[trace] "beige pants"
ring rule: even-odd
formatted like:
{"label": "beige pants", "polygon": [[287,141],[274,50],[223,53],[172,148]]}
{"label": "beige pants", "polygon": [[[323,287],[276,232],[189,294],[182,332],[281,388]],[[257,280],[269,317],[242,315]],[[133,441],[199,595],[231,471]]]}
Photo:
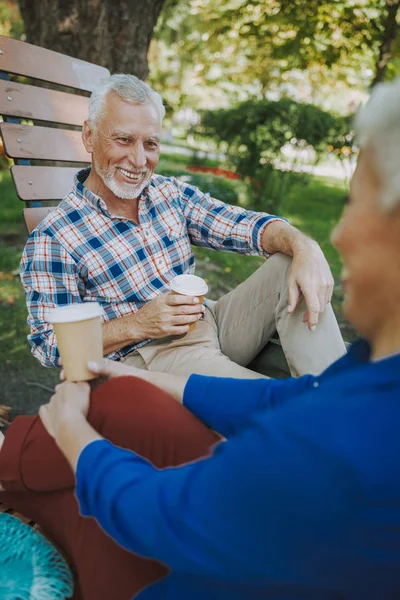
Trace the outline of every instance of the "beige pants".
{"label": "beige pants", "polygon": [[153,341],[124,358],[126,363],[153,371],[167,372],[179,375],[201,374],[225,377],[246,378],[259,378],[263,376],[245,367],[263,350],[276,330],[292,375],[297,376],[307,373],[318,374],[345,353],[345,347],[331,305],[327,306],[319,321],[316,330],[311,332],[302,321],[305,305],[303,300],[292,315],[287,313],[288,295],[287,282],[291,261],[288,257],[278,253],[269,258],[260,268],[234,290],[215,302],[206,300],[205,318],[198,322],[196,328],[183,336],[171,337]]}

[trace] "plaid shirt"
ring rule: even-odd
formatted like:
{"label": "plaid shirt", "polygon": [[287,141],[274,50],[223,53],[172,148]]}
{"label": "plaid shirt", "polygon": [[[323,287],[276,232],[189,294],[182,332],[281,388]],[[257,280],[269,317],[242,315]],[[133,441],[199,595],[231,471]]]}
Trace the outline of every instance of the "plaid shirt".
{"label": "plaid shirt", "polygon": [[[246,254],[265,254],[261,246],[261,237],[266,224],[278,218],[228,205],[212,198],[198,189],[175,179],[154,175],[149,185],[142,193],[139,203],[139,225],[126,218],[110,214],[103,200],[85,188],[84,182],[89,173],[86,169],[76,174],[73,190],[38,226],[29,237],[23,253],[20,268],[21,279],[25,289],[31,332],[28,338],[33,353],[44,366],[59,366],[59,355],[52,326],[46,321],[49,308],[74,303],[97,301],[103,306],[105,322],[135,312],[151,299],[169,290],[169,282],[176,275],[195,272],[195,260],[190,244],[228,251],[234,251]],[[138,344],[130,345],[110,354],[108,358],[119,359],[151,340],[144,340]]]}

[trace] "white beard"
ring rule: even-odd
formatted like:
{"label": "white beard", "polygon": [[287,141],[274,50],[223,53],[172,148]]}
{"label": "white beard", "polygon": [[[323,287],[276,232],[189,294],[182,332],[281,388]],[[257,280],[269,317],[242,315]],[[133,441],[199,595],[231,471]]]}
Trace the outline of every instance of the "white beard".
{"label": "white beard", "polygon": [[[133,200],[139,197],[143,190],[148,184],[154,172],[146,168],[144,180],[135,185],[126,183],[120,183],[115,180],[115,167],[110,166],[108,169],[102,169],[98,163],[96,155],[93,152],[93,165],[97,173],[105,184],[116,197],[125,200]],[[120,168],[124,168],[121,164]]]}

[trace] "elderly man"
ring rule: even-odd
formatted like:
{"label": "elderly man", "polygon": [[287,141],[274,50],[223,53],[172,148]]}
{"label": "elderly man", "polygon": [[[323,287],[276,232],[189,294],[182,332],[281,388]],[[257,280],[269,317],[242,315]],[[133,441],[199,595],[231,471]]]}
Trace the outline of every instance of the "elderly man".
{"label": "elderly man", "polygon": [[[241,381],[192,375],[189,379],[137,369],[110,361],[92,367],[109,374],[138,376],[112,378],[93,392],[89,414],[89,385],[64,383],[40,413],[46,428],[68,460],[54,450],[53,439],[44,431],[40,418],[20,417],[12,424],[0,453],[0,474],[5,500],[34,518],[40,518],[75,561],[86,599],[155,600],[174,598],[248,600],[252,598],[303,600],[394,600],[400,598],[400,190],[398,159],[400,155],[400,79],[377,88],[368,107],[359,114],[357,126],[362,153],[351,187],[349,204],[332,237],[344,260],[345,314],[367,339],[354,344],[350,351],[321,375],[284,380]],[[74,496],[74,472],[81,513],[95,517],[103,530],[79,515]],[[143,587],[167,574],[165,563],[173,570],[170,576],[143,591]],[[202,420],[227,439],[223,443]],[[220,442],[210,458],[194,461],[209,454],[214,444]],[[174,399],[147,381],[173,392]],[[139,555],[158,559],[161,563],[147,561]]]}
{"label": "elderly man", "polygon": [[[192,372],[239,377],[260,377],[246,367],[263,348],[277,329],[292,374],[318,373],[344,353],[344,346],[330,304],[333,282],[328,266],[318,245],[281,219],[227,205],[182,182],[153,174],[159,160],[161,128],[164,111],[161,97],[145,83],[130,75],[113,75],[92,95],[88,118],[83,127],[83,143],[92,157],[92,168],[77,173],[73,190],[31,235],[26,245],[21,264],[21,279],[25,288],[31,331],[29,338],[33,354],[46,366],[59,365],[59,356],[53,330],[47,319],[48,308],[79,302],[99,301],[104,309],[103,339],[105,356],[143,368],[186,375]],[[274,255],[248,280],[216,303],[206,302],[205,317],[190,332],[188,327],[202,316],[203,308],[195,297],[169,295],[169,283],[176,274],[193,273],[195,267],[191,244],[247,254]]]}

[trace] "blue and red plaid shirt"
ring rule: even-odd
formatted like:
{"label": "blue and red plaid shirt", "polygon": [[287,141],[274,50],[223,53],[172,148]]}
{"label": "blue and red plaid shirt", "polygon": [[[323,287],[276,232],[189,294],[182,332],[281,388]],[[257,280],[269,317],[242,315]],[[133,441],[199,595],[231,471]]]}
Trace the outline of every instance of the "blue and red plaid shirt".
{"label": "blue and red plaid shirt", "polygon": [[[83,186],[90,171],[86,169],[77,173],[72,191],[38,226],[29,237],[23,253],[20,268],[21,280],[25,290],[31,332],[28,338],[33,354],[44,366],[59,366],[59,355],[53,328],[47,320],[48,311],[53,307],[96,300],[103,306],[105,322],[134,312],[157,295],[168,292],[170,280],[177,275],[195,272],[195,260],[190,244],[221,250],[239,252],[245,254],[265,254],[260,243],[265,225],[279,217],[250,211],[218,201],[194,187],[176,179],[154,175],[139,200],[139,225],[126,218],[110,214],[104,201]],[[119,359],[150,340],[144,340],[138,344],[130,345],[110,354],[108,358]]]}

